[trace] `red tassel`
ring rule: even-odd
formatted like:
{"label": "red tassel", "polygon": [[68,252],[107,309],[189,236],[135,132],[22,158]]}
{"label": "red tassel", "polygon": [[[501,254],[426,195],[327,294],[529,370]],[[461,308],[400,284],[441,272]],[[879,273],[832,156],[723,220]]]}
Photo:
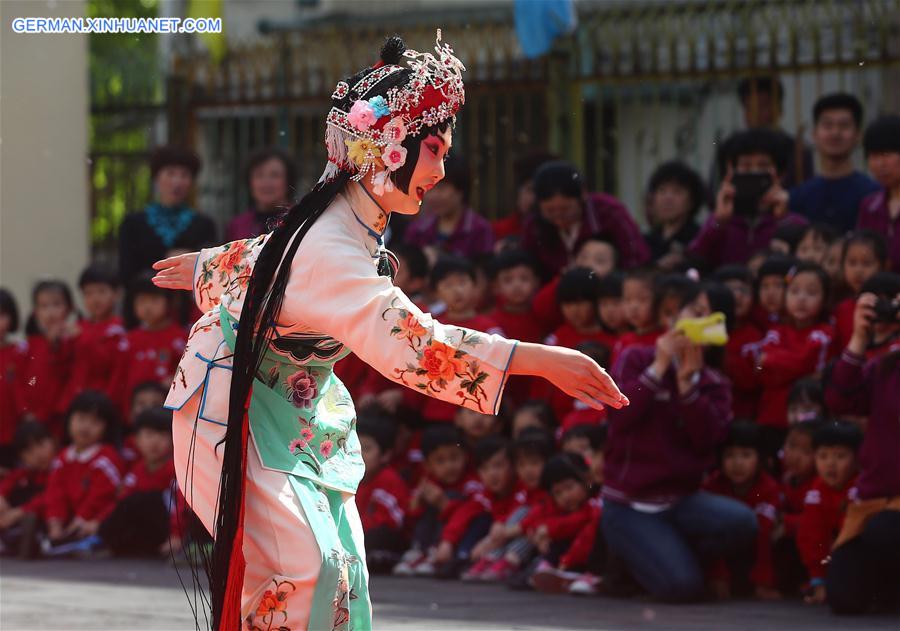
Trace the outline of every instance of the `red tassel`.
{"label": "red tassel", "polygon": [[242,428],[242,439],[240,498],[240,508],[236,533],[232,544],[231,561],[228,573],[220,621],[219,631],[240,631],[242,625],[241,614],[241,601],[246,564],[243,553],[245,502],[249,415],[249,407],[252,390],[252,386],[246,402]]}

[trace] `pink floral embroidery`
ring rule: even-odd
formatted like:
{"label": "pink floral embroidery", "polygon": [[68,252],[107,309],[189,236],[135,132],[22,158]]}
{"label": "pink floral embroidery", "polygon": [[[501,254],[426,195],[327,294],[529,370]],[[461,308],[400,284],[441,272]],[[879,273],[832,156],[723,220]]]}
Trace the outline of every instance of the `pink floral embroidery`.
{"label": "pink floral embroidery", "polygon": [[333,447],[333,442],[330,440],[324,440],[320,446],[320,452],[325,458],[329,457],[332,451]]}
{"label": "pink floral embroidery", "polygon": [[305,409],[312,409],[312,400],[316,397],[318,392],[316,382],[312,375],[304,369],[300,369],[286,379],[286,385],[288,389],[288,398],[295,407]]}
{"label": "pink floral embroidery", "polygon": [[308,439],[296,438],[289,443],[289,449],[292,453],[296,451],[305,449],[308,443]]}
{"label": "pink floral embroidery", "polygon": [[463,371],[465,363],[456,358],[454,349],[440,342],[432,340],[430,345],[424,349],[422,355],[419,359],[419,364],[426,372],[428,379],[434,381],[451,381],[456,374]]}
{"label": "pink floral embroidery", "polygon": [[309,427],[304,427],[300,433],[300,437],[304,440],[308,442],[312,440],[314,436],[313,430]]}

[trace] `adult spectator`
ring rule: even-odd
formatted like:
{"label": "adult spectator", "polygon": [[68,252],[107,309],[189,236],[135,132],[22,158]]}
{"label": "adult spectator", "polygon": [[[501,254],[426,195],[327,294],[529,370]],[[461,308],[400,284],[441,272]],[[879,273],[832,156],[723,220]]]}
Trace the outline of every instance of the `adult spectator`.
{"label": "adult spectator", "polygon": [[832,93],[819,98],[813,106],[813,140],[819,159],[819,169],[816,175],[790,190],[789,208],[792,212],[802,215],[812,222],[822,223],[832,226],[840,235],[852,230],[856,225],[860,202],[868,195],[878,190],[878,185],[869,177],[853,168],[852,155],[860,139],[863,114],[863,107],[855,96],[844,93]]}
{"label": "adult spectator", "polygon": [[647,196],[648,200],[647,212],[651,230],[644,234],[653,261],[661,269],[671,271],[685,261],[685,250],[698,233],[700,228],[695,219],[703,202],[704,184],[699,174],[683,163],[677,160],[664,163],[657,168],[650,177]]}
{"label": "adult spectator", "polygon": [[279,213],[289,209],[297,178],[297,169],[294,161],[286,152],[277,148],[264,148],[252,153],[247,160],[245,175],[251,199],[249,209],[233,218],[226,228],[225,240],[230,241],[255,237],[269,231],[268,222]]}
{"label": "adult spectator", "polygon": [[869,170],[882,188],[863,200],[861,204],[857,227],[871,229],[886,235],[888,240],[890,266],[893,271],[900,271],[900,115],[889,115],[874,121],[866,130],[863,142]]}
{"label": "adult spectator", "polygon": [[[854,315],[854,330],[851,339],[839,360],[835,363],[825,390],[827,404],[834,414],[868,414],[868,422],[859,455],[860,471],[857,483],[858,500],[848,506],[842,529],[835,543],[826,577],[826,599],[833,612],[841,614],[862,614],[871,606],[896,605],[900,587],[900,425],[900,398],[896,395],[900,387],[900,343],[895,342],[885,354],[865,362],[874,327],[889,316],[877,316],[875,306],[880,298],[873,293],[863,293],[858,300]],[[900,293],[892,300],[887,302],[900,306]],[[894,310],[893,321],[900,323],[900,318]]]}
{"label": "adult spectator", "polygon": [[[611,551],[624,561],[633,577],[655,598],[670,601],[688,601],[700,599],[706,590],[703,562],[718,558],[735,559],[752,547],[757,526],[753,510],[738,501],[699,490],[704,475],[715,462],[717,448],[727,434],[731,419],[731,383],[720,373],[714,353],[691,342],[673,327],[658,339],[655,347],[635,346],[625,350],[613,368],[615,379],[631,403],[625,409],[608,411],[608,434],[604,470],[602,530]],[[712,311],[723,311],[730,322],[734,313],[734,301],[728,289],[719,284],[699,285],[695,283],[679,297],[679,312],[676,319],[708,316]]]}
{"label": "adult spectator", "polygon": [[543,164],[534,175],[534,191],[539,211],[527,218],[523,227],[523,247],[541,261],[545,273],[553,277],[570,263],[580,245],[591,237],[600,236],[608,238],[618,249],[620,266],[627,269],[643,264],[649,260],[650,254],[638,227],[623,204],[613,196],[602,193],[587,193],[581,176],[574,165],[562,160]]}
{"label": "adult spectator", "polygon": [[425,203],[428,214],[416,220],[406,229],[404,241],[409,244],[418,246],[424,249],[433,248],[440,252],[465,257],[471,257],[492,252],[494,242],[494,236],[490,223],[469,206],[470,184],[470,175],[467,163],[462,158],[450,157],[445,164],[445,177],[432,188],[425,196]]}
{"label": "adult spectator", "polygon": [[781,176],[785,167],[782,153],[779,149],[780,141],[776,133],[767,129],[759,128],[737,133],[728,139],[728,172],[717,193],[715,210],[708,218],[700,232],[688,248],[689,255],[702,259],[712,268],[725,264],[742,264],[747,262],[754,253],[767,248],[777,229],[785,223],[807,223],[803,217],[788,213],[788,194],[781,184]]}
{"label": "adult spectator", "polygon": [[520,235],[526,216],[534,211],[535,201],[533,180],[536,170],[545,163],[556,159],[554,155],[538,149],[516,159],[513,165],[514,178],[516,189],[516,197],[513,210],[507,216],[491,222],[497,241]]}
{"label": "adult spectator", "polygon": [[156,198],[141,211],[127,215],[121,225],[119,235],[119,271],[123,283],[127,283],[140,272],[150,270],[152,263],[163,258],[172,250],[194,251],[216,243],[216,230],[212,219],[190,207],[188,201],[201,165],[199,157],[191,150],[176,146],[163,146],[153,152],[150,163]]}

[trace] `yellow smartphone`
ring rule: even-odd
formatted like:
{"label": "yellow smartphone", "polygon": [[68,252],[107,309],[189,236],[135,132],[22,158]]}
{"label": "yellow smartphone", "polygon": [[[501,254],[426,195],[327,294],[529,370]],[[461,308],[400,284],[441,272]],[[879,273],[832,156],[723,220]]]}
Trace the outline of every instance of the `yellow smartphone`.
{"label": "yellow smartphone", "polygon": [[728,341],[725,313],[716,312],[706,317],[700,318],[688,318],[680,320],[675,324],[676,330],[682,331],[693,343],[701,345],[724,346]]}

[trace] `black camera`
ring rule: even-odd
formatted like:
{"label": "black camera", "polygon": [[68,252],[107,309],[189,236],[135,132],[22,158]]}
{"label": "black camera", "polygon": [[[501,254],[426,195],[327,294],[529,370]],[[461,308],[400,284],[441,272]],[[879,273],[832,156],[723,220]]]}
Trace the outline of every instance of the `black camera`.
{"label": "black camera", "polygon": [[735,189],[734,204],[734,211],[736,215],[752,218],[757,215],[762,198],[771,187],[773,183],[772,175],[767,172],[742,172],[733,174],[731,182]]}
{"label": "black camera", "polygon": [[884,297],[879,297],[875,303],[873,308],[874,312],[873,322],[892,323],[900,321],[900,299],[891,299]]}

